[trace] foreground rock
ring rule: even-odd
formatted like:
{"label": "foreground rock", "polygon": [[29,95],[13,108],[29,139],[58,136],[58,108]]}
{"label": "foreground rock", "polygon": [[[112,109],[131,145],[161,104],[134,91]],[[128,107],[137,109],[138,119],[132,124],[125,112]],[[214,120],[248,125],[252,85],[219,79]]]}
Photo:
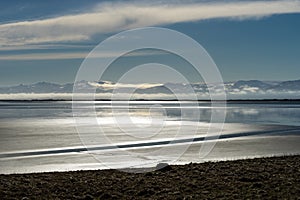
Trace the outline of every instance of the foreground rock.
{"label": "foreground rock", "polygon": [[156,199],[264,199],[297,199],[300,195],[300,156],[289,156],[285,157],[261,158],[254,159],[220,162],[215,163],[211,162],[199,164],[191,164],[179,166],[166,166],[168,169],[151,172],[138,174],[121,172],[116,170],[83,171],[71,172],[43,173],[33,174],[11,175],[0,175],[0,195],[1,199],[10,199],[14,198],[21,199],[87,199]]}

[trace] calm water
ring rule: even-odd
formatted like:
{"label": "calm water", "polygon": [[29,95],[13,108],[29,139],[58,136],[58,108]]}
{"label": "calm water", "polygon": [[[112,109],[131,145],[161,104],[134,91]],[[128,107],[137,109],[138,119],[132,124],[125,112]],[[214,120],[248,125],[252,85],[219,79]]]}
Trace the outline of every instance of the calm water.
{"label": "calm water", "polygon": [[[227,104],[226,113],[226,119],[220,138],[206,138],[207,129],[220,126],[218,122],[210,124],[211,112],[211,105],[207,102],[200,102],[196,105],[192,102],[181,102],[151,101],[137,101],[129,103],[129,112],[126,102],[113,103],[113,112],[110,101],[97,101],[95,105],[95,113],[90,113],[91,102],[80,102],[81,116],[86,122],[76,126],[72,111],[72,102],[63,101],[49,102],[0,102],[0,173],[17,173],[47,171],[59,171],[85,169],[114,168],[133,166],[151,166],[161,161],[176,163],[202,162],[209,160],[221,160],[287,154],[300,154],[300,102],[287,103],[281,102],[265,102],[261,103],[247,102],[232,102]],[[215,144],[205,157],[198,155],[201,147],[211,143]],[[163,149],[163,153],[151,154],[158,149]],[[196,138],[193,143],[189,139],[192,135]],[[225,107],[218,107],[217,111],[224,111]],[[85,144],[94,148],[87,151]],[[95,119],[97,124],[89,123]],[[115,149],[118,144],[121,150]],[[76,131],[81,129],[81,135]],[[175,138],[176,142],[169,144]],[[131,157],[132,153],[137,156]],[[188,143],[188,148],[184,149]]]}

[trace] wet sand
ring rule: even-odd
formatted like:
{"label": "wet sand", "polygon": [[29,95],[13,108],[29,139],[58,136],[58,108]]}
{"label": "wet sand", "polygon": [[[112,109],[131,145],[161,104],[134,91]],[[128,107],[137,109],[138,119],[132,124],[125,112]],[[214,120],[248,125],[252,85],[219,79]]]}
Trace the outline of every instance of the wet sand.
{"label": "wet sand", "polygon": [[231,161],[211,162],[196,164],[193,163],[185,165],[170,166],[161,170],[139,174],[122,172],[117,170],[105,170],[43,173],[22,174],[0,175],[0,195],[1,199],[300,199],[300,156],[287,156],[283,157],[261,158]]}

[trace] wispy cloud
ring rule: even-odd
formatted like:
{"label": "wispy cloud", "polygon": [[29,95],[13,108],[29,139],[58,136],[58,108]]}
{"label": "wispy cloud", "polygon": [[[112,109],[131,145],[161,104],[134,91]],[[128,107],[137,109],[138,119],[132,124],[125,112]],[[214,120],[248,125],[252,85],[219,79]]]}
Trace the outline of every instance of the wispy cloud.
{"label": "wispy cloud", "polygon": [[[86,58],[89,53],[88,51],[84,51],[80,52],[66,52],[54,53],[50,52],[42,53],[28,53],[8,54],[0,54],[0,61],[3,60],[49,60],[70,59],[82,59]],[[123,57],[132,57],[143,56],[158,55],[167,54],[167,52],[159,51],[137,51],[135,52],[131,52],[122,56]],[[94,52],[93,54],[89,55],[89,58],[108,58],[113,57],[111,58],[118,57],[121,53],[122,52],[114,51],[108,51],[104,52]]]}
{"label": "wispy cloud", "polygon": [[242,19],[257,18],[276,14],[291,13],[300,13],[300,0],[279,0],[277,1],[235,1],[209,2],[182,4],[167,4],[163,3],[159,4],[133,3],[123,3],[101,4],[91,12],[80,14],[64,16],[48,19],[29,21],[25,21],[0,25],[0,45],[3,46],[46,43],[83,41],[90,40],[95,34],[111,33],[132,28],[148,26],[153,26],[171,24],[181,22],[197,21],[201,20],[219,18],[226,18],[244,20]]}
{"label": "wispy cloud", "polygon": [[[62,53],[34,53],[18,54],[0,55],[0,60],[51,60],[56,59],[54,60],[63,59],[77,59],[84,58],[86,57],[88,53],[86,52],[66,52]],[[109,56],[111,55],[102,55],[105,57]]]}

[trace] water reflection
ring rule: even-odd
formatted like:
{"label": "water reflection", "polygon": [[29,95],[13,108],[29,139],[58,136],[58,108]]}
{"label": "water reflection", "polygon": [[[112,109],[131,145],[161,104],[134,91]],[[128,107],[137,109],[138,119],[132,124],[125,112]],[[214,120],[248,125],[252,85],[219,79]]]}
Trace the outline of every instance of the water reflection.
{"label": "water reflection", "polygon": [[[209,102],[199,102],[198,107],[192,106],[193,104],[187,101],[178,103],[177,101],[172,102],[166,101],[134,101],[127,104],[129,102],[119,102],[112,105],[110,101],[95,101],[96,115],[99,117],[111,117],[114,109],[114,115],[122,115],[129,110],[129,114],[131,117],[144,118],[159,118],[166,117],[165,120],[174,120],[195,121],[196,111],[198,109],[200,121],[203,122],[209,122],[211,117],[211,106]],[[227,105],[227,110],[226,123],[248,123],[271,124],[291,125],[300,126],[300,103],[296,102],[286,103],[287,102],[279,103],[268,103],[254,104],[250,102],[244,103],[237,102],[228,104]],[[0,119],[21,118],[65,118],[72,117],[72,102],[65,101],[57,102],[0,102]],[[81,102],[83,110],[86,106],[91,106],[90,102]],[[159,105],[161,106],[150,111],[148,110],[154,105]],[[220,107],[215,110],[221,110],[225,108]],[[86,117],[90,115],[90,113],[86,113]]]}

